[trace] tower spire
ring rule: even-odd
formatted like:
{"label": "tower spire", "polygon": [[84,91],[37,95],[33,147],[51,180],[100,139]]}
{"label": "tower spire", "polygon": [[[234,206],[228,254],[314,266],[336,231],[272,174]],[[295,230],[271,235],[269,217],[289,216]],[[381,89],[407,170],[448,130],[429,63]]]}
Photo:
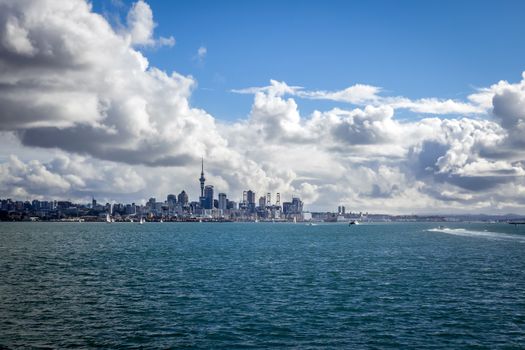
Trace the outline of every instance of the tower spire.
{"label": "tower spire", "polygon": [[201,175],[199,179],[200,183],[201,193],[201,198],[204,197],[204,188],[205,180],[204,173],[203,160],[203,156],[201,159]]}

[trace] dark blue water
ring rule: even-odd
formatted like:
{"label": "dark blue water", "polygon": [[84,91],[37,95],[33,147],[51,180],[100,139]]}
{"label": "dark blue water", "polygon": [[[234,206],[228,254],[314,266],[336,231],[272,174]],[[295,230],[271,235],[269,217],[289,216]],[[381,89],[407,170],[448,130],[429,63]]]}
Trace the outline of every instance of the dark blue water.
{"label": "dark blue water", "polygon": [[245,224],[171,223],[141,225],[128,223],[105,224],[73,223],[0,223],[0,347],[63,347],[225,348],[434,348],[519,348],[525,346],[525,232],[508,225],[456,225],[440,231],[432,230],[437,224],[401,224],[348,226],[344,225]]}

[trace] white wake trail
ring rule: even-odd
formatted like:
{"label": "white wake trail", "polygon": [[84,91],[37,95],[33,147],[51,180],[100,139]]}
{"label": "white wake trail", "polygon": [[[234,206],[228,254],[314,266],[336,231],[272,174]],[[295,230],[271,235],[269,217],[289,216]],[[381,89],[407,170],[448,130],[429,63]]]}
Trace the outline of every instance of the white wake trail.
{"label": "white wake trail", "polygon": [[469,237],[476,237],[497,240],[508,240],[517,241],[521,243],[525,243],[525,236],[516,235],[496,232],[486,231],[481,231],[469,230],[461,228],[454,229],[450,228],[432,228],[427,231],[434,232],[438,232],[453,235]]}

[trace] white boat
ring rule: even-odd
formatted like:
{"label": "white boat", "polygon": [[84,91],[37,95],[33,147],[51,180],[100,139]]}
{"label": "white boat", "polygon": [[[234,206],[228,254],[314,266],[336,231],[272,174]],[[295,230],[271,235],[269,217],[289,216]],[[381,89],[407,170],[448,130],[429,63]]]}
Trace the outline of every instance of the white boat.
{"label": "white boat", "polygon": [[145,220],[144,222],[144,218],[141,217],[139,223],[140,224],[144,224]]}
{"label": "white boat", "polygon": [[134,222],[133,218],[130,218],[130,222],[133,223]]}
{"label": "white boat", "polygon": [[350,221],[349,225],[359,225],[359,222],[357,220],[354,220]]}
{"label": "white boat", "polygon": [[108,223],[112,223],[112,221],[108,212],[106,215],[106,222]]}
{"label": "white boat", "polygon": [[163,219],[160,219],[160,223],[163,223],[164,222]]}
{"label": "white boat", "polygon": [[293,219],[293,222],[294,224],[297,223],[297,220],[295,216]]}

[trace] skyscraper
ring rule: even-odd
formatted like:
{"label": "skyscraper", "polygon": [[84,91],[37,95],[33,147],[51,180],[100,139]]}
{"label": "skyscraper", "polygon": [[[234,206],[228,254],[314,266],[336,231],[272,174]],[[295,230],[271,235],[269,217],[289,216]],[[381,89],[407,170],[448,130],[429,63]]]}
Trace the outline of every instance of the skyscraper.
{"label": "skyscraper", "polygon": [[260,197],[259,200],[259,207],[260,209],[264,209],[266,206],[266,197]]}
{"label": "skyscraper", "polygon": [[248,190],[250,191],[247,191],[247,203],[250,204],[255,204],[255,192],[252,191],[252,190]]}
{"label": "skyscraper", "polygon": [[250,190],[248,191],[247,192],[247,209],[249,213],[255,213],[256,204],[255,203],[255,192],[251,190]]}
{"label": "skyscraper", "polygon": [[175,195],[173,194],[169,194],[167,197],[167,201],[168,205],[173,206],[176,204],[177,199]]}
{"label": "skyscraper", "polygon": [[213,187],[214,186],[208,185],[204,187],[204,194],[202,204],[201,204],[203,209],[212,209],[213,207]]}
{"label": "skyscraper", "polygon": [[219,193],[218,198],[218,209],[225,210],[227,209],[227,197],[225,193]]}
{"label": "skyscraper", "polygon": [[181,203],[182,206],[186,206],[188,203],[189,199],[187,193],[183,190],[178,196],[178,202]]}

